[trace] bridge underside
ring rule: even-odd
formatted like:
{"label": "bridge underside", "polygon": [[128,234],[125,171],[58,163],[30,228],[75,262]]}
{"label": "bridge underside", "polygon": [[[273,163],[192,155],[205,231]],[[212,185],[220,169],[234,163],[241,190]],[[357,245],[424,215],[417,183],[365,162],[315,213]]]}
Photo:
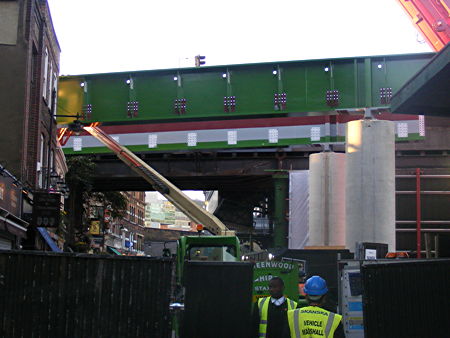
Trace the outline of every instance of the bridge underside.
{"label": "bridge underside", "polygon": [[[323,150],[320,144],[296,147],[259,149],[188,151],[168,153],[140,153],[140,157],[182,190],[218,190],[220,198],[219,206],[215,213],[227,226],[236,230],[241,238],[247,237],[253,227],[253,217],[256,206],[269,220],[267,234],[271,234],[282,215],[284,235],[287,235],[288,222],[286,216],[288,211],[287,196],[277,197],[275,192],[280,185],[278,178],[287,175],[288,170],[308,170],[309,154]],[[449,134],[449,119],[435,118],[427,118],[426,141],[396,143],[396,175],[412,175],[416,168],[421,168],[423,174],[432,175],[450,175],[450,163],[448,155],[450,149]],[[98,191],[114,190],[119,191],[152,191],[152,187],[113,155],[109,154],[92,155],[97,163],[93,188]],[[411,195],[397,195],[397,219],[402,222],[415,220],[415,198]],[[441,205],[448,200],[449,194],[439,197],[431,196],[424,202],[427,206],[425,213],[431,215],[439,215],[440,220],[450,220],[448,213],[438,211],[447,209]],[[398,232],[397,237],[398,248],[414,246],[414,239],[409,232]],[[407,189],[402,187],[405,183],[404,178],[397,181],[397,190],[414,190],[413,177]],[[266,237],[253,233],[253,240],[260,236],[259,242],[271,246]],[[333,151],[343,152],[345,147],[341,144],[333,145]],[[402,227],[412,228],[416,226],[410,222]],[[446,190],[448,179],[440,189]],[[289,180],[285,179],[284,183],[286,188]],[[445,237],[442,233],[441,240]]]}
{"label": "bridge underside", "polygon": [[[175,154],[142,154],[141,158],[176,185],[183,190],[212,190],[235,191],[263,191],[272,188],[272,175],[281,170],[299,170],[308,168],[308,159],[305,153],[262,153],[254,152],[226,153],[218,153],[202,152]],[[97,166],[95,178],[94,190],[136,190],[145,191],[154,190],[151,186],[137,175],[128,167],[116,159],[96,156]]]}
{"label": "bridge underside", "polygon": [[[150,165],[180,188],[184,190],[213,190],[242,192],[263,191],[273,188],[273,175],[290,170],[308,170],[308,159],[310,152],[284,152],[260,153],[254,152],[224,153],[194,152],[196,153],[172,154],[142,154],[141,157]],[[94,181],[94,189],[98,191],[118,190],[123,191],[149,191],[153,190],[152,186],[145,181],[119,160],[110,155],[96,155],[97,166]],[[422,168],[431,174],[446,172],[450,166],[447,150],[427,150],[415,149],[401,150],[397,149],[396,163],[397,173],[404,173],[413,168]]]}

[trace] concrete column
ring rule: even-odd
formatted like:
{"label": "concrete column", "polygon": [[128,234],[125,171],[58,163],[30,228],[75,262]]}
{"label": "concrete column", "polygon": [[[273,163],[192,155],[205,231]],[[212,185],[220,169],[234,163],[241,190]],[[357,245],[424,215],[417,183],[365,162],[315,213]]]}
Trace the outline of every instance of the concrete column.
{"label": "concrete column", "polygon": [[288,222],[286,218],[288,209],[288,184],[289,180],[287,175],[277,175],[273,177],[274,181],[274,206],[273,229],[274,247],[287,247]]}
{"label": "concrete column", "polygon": [[310,155],[309,162],[309,238],[308,246],[345,246],[345,165],[346,155],[332,152],[323,152]]}
{"label": "concrete column", "polygon": [[347,122],[346,141],[347,164],[346,187],[346,246],[354,252],[356,242],[370,242],[387,243],[390,251],[395,251],[395,141],[394,122],[370,119]]}

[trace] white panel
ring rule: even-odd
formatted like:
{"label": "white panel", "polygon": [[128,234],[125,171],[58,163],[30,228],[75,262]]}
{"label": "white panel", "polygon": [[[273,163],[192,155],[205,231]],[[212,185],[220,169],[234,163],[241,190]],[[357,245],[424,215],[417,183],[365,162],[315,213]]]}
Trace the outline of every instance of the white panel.
{"label": "white panel", "polygon": [[278,129],[269,129],[268,133],[268,137],[269,143],[278,143]]}
{"label": "white panel", "polygon": [[187,140],[187,145],[190,146],[196,146],[197,144],[197,133],[188,133]]}
{"label": "white panel", "polygon": [[227,141],[229,145],[236,145],[237,143],[237,131],[228,131],[227,134]]}
{"label": "white panel", "polygon": [[74,137],[76,138],[73,138],[73,150],[76,151],[81,151],[82,149],[82,138],[78,137]]}
{"label": "white panel", "polygon": [[347,155],[346,194],[346,244],[349,249],[354,252],[356,242],[364,242],[387,243],[390,251],[395,251],[395,123],[391,121],[373,120],[350,121],[347,125],[347,134],[346,151]]}
{"label": "white panel", "polygon": [[157,134],[149,134],[148,137],[148,148],[156,148],[157,146]]}
{"label": "white panel", "polygon": [[311,135],[310,137],[311,141],[320,141],[321,135],[320,131],[320,127],[312,127],[311,130]]}
{"label": "white panel", "polygon": [[289,171],[289,230],[288,245],[289,249],[302,249],[308,244],[309,236],[308,224],[309,194],[308,177],[310,173],[306,170],[297,171]]}
{"label": "white panel", "polygon": [[400,138],[407,138],[408,136],[408,124],[403,122],[399,122],[398,124],[397,122],[397,136]]}
{"label": "white panel", "polygon": [[424,137],[425,135],[425,119],[424,115],[419,115],[419,136],[420,136]]}
{"label": "white panel", "polygon": [[118,143],[120,143],[120,137],[118,136],[112,136],[112,140],[113,139]]}

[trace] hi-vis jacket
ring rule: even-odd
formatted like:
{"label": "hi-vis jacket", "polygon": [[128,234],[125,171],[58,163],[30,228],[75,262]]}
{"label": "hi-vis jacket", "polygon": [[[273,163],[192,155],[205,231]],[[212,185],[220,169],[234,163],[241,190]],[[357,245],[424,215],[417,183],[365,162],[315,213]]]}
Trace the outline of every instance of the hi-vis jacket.
{"label": "hi-vis jacket", "polygon": [[291,338],[302,338],[307,337],[311,338],[320,337],[332,338],[336,329],[341,321],[342,316],[315,306],[309,306],[298,309],[291,310],[287,312],[289,326],[290,330]]}
{"label": "hi-vis jacket", "polygon": [[[259,337],[266,337],[267,332],[268,314],[268,310],[271,297],[269,296],[270,297],[265,297],[258,299],[258,307],[260,316],[259,333]],[[293,310],[297,307],[297,303],[294,301],[286,297],[285,300],[287,303],[288,310]]]}

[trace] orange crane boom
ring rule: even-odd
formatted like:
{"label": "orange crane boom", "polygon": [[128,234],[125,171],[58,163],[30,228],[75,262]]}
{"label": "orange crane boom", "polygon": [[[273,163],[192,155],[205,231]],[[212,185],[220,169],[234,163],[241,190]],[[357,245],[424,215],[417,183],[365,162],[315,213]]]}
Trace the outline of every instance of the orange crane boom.
{"label": "orange crane boom", "polygon": [[423,36],[432,49],[437,52],[444,48],[450,41],[450,0],[397,0],[408,14],[410,16],[413,23]]}
{"label": "orange crane boom", "polygon": [[235,236],[235,232],[227,228],[218,218],[199,206],[168,180],[154,169],[125,147],[121,145],[103,131],[94,123],[93,125],[84,127],[85,130],[115,153],[117,157],[130,167],[134,171],[152,185],[155,190],[159,192],[171,202],[188,217],[199,224],[201,224],[213,234],[221,236]]}

